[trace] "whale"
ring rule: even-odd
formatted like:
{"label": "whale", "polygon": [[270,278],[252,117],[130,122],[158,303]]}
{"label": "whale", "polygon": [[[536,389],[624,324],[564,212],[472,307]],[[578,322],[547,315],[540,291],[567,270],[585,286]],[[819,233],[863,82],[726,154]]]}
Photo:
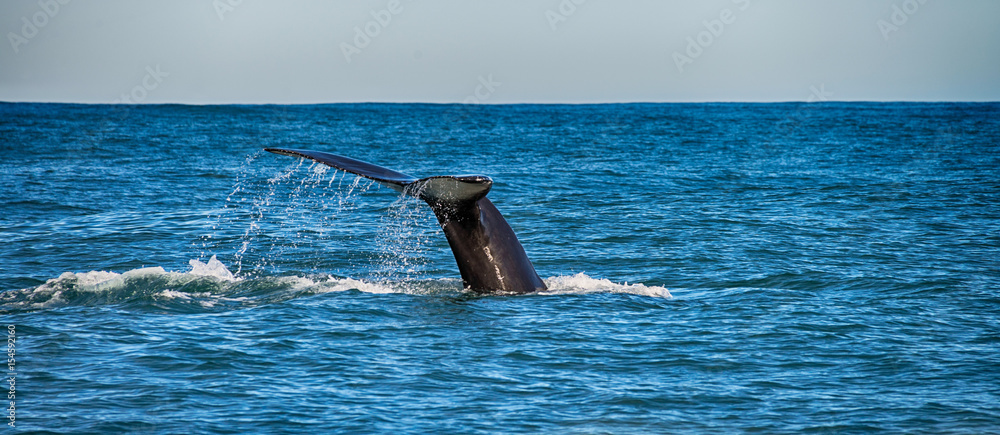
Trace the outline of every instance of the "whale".
{"label": "whale", "polygon": [[351,174],[370,179],[403,194],[421,199],[431,207],[446,237],[455,258],[465,288],[477,293],[488,294],[523,294],[546,290],[546,286],[538,274],[513,230],[496,207],[486,196],[492,188],[493,181],[489,176],[477,175],[435,176],[418,178],[366,162],[326,152],[294,149],[264,148],[267,152],[313,160]]}

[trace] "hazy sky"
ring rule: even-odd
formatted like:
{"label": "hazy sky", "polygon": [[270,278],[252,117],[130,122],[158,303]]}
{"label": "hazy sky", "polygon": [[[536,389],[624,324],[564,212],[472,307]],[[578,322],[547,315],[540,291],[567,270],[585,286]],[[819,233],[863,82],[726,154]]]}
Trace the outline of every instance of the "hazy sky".
{"label": "hazy sky", "polygon": [[411,102],[564,103],[650,101],[938,100],[1000,101],[1000,0],[375,0],[369,1],[265,0],[1,0],[0,29],[5,37],[0,53],[0,101],[229,103]]}

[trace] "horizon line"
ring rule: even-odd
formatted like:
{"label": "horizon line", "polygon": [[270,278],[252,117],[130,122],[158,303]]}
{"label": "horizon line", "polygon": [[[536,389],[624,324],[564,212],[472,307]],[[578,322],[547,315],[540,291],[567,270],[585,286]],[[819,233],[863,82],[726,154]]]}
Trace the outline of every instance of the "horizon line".
{"label": "horizon line", "polygon": [[700,100],[678,101],[615,101],[593,102],[484,102],[478,103],[411,101],[344,101],[322,102],[168,102],[146,102],[132,103],[110,102],[52,101],[34,101],[28,100],[16,101],[0,100],[0,104],[55,104],[78,105],[139,106],[163,106],[167,105],[190,106],[311,106],[334,105],[424,105],[459,106],[498,106],[559,105],[646,105],[665,104],[791,104],[795,103],[810,104],[837,103],[875,103],[886,104],[890,103],[929,104],[937,103],[942,104],[991,104],[1000,103],[1000,100],[867,100],[863,99],[853,100],[843,100],[832,99],[819,101],[797,100]]}

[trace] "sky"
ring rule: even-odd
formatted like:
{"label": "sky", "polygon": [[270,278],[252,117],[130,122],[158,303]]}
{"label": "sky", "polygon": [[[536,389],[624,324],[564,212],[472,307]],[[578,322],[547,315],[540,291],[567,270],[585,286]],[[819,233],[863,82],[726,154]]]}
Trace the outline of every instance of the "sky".
{"label": "sky", "polygon": [[224,104],[378,102],[476,103],[558,103],[772,101],[1000,101],[1000,0],[368,0],[1,0],[0,5],[0,101]]}

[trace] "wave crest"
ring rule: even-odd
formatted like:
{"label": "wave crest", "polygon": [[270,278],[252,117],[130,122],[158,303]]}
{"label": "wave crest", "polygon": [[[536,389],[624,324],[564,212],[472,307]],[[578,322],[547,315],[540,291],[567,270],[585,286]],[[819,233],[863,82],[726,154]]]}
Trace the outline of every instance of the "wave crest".
{"label": "wave crest", "polygon": [[622,284],[615,283],[607,279],[598,279],[592,278],[581,272],[571,276],[562,276],[552,277],[544,280],[549,289],[544,293],[560,294],[618,293],[629,294],[644,296],[666,298],[672,298],[671,294],[667,288],[658,286],[650,286],[640,283],[630,284],[626,283]]}
{"label": "wave crest", "polygon": [[[461,280],[453,278],[400,281],[375,281],[334,277],[327,275],[241,278],[234,275],[223,263],[214,256],[206,263],[195,259],[189,261],[191,270],[187,272],[170,272],[159,266],[136,269],[121,273],[102,271],[93,271],[80,273],[66,272],[37,287],[0,293],[0,312],[44,310],[66,306],[89,306],[118,305],[135,308],[177,310],[193,309],[236,309],[279,302],[305,296],[332,292],[357,291],[373,294],[391,294],[460,295],[470,293],[462,288]],[[570,276],[556,276],[544,280],[549,289],[542,294],[623,293],[650,297],[671,298],[670,292],[666,288],[641,284],[618,284],[606,279],[596,279],[580,273]]]}

